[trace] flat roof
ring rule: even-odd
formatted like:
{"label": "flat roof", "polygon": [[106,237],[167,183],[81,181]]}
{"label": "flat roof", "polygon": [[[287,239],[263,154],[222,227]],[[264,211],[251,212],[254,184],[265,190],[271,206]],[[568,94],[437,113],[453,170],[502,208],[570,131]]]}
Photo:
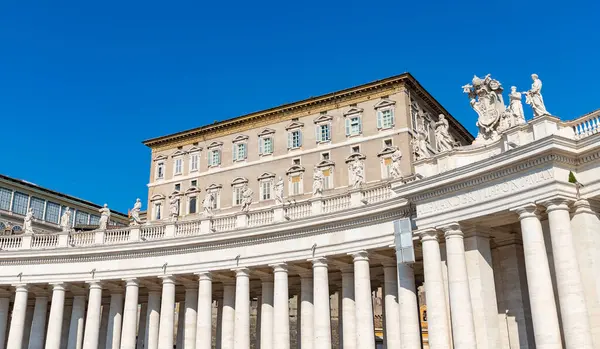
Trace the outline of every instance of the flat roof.
{"label": "flat roof", "polygon": [[301,108],[322,104],[334,100],[343,98],[387,86],[399,83],[404,83],[417,92],[418,96],[433,107],[438,112],[444,114],[464,138],[472,141],[475,137],[461,124],[438,102],[432,97],[410,73],[407,72],[402,74],[393,76],[379,80],[314,97],[247,114],[217,122],[196,128],[183,131],[172,134],[149,139],[142,142],[145,145],[151,148],[161,145],[167,144],[173,141],[190,138],[209,133],[216,130],[226,128],[245,122],[270,115],[295,111]]}
{"label": "flat roof", "polygon": [[[99,209],[104,207],[89,201],[85,200],[69,195],[52,190],[38,185],[25,180],[15,178],[0,174],[0,179],[17,184],[23,186],[41,191],[50,195],[57,196],[68,200],[77,202],[81,204],[93,207]],[[125,219],[128,219],[128,215],[121,212],[110,209],[111,213],[121,216]]]}

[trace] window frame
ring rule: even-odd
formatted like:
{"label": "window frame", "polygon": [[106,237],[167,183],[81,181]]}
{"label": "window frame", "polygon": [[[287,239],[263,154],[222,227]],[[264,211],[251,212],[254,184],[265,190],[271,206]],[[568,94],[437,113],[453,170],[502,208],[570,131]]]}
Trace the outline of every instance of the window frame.
{"label": "window frame", "polygon": [[[344,115],[344,119],[345,133],[346,137],[352,137],[361,136],[363,133],[363,108],[353,107],[347,111]],[[352,120],[357,118],[358,122],[358,131],[353,133],[352,126]]]}
{"label": "window frame", "polygon": [[[211,168],[220,167],[223,162],[222,150],[223,144],[222,142],[212,142],[207,148],[207,162],[209,170]],[[215,154],[217,157],[219,162],[215,162]]]}
{"label": "window frame", "polygon": [[198,172],[200,168],[200,151],[196,151],[189,154],[189,173],[196,172]]}
{"label": "window frame", "polygon": [[[198,196],[196,195],[191,195],[188,197],[187,214],[197,214],[198,212]],[[194,212],[192,212],[192,207],[193,207],[194,208]],[[194,205],[192,206],[192,200],[193,202],[194,200]]]}
{"label": "window frame", "polygon": [[156,167],[155,179],[160,180],[165,179],[165,165],[164,161],[158,161]]}
{"label": "window frame", "polygon": [[183,156],[178,156],[173,158],[173,176],[176,176],[184,174],[183,173],[183,166],[184,168],[183,160]]}
{"label": "window frame", "polygon": [[[30,195],[16,191],[14,191],[13,196],[11,207],[11,212],[18,214],[23,216],[26,215],[28,207],[29,199]],[[23,198],[24,196],[25,200],[24,204],[21,204],[21,202],[19,202],[19,208],[23,207],[22,214],[19,210],[19,212],[15,211],[15,206],[17,203],[17,197]]]}

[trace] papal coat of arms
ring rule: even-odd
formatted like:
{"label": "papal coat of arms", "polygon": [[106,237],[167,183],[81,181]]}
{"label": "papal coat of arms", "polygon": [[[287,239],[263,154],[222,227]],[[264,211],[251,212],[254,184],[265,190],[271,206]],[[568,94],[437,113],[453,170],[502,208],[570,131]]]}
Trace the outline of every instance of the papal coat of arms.
{"label": "papal coat of arms", "polygon": [[479,129],[479,133],[474,143],[493,140],[498,138],[499,127],[506,111],[502,95],[503,89],[501,83],[497,80],[491,78],[490,73],[482,79],[476,76],[472,79],[472,84],[463,85],[463,92],[468,94],[471,106],[477,112],[478,116],[477,125]]}

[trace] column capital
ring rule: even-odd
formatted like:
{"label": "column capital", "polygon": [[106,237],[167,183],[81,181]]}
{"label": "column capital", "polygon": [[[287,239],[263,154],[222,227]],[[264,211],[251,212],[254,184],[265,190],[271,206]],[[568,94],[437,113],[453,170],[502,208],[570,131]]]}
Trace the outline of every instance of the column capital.
{"label": "column capital", "polygon": [[89,289],[102,289],[102,281],[98,280],[89,280],[91,281],[86,281],[86,285],[87,284]]}
{"label": "column capital", "polygon": [[444,225],[438,226],[437,225],[436,229],[443,231],[446,239],[456,237],[462,238],[464,235],[461,229],[460,224],[456,222],[452,222]]}
{"label": "column capital", "polygon": [[211,272],[207,271],[202,271],[204,272],[199,272],[194,274],[197,275],[198,279],[198,281],[212,281],[212,276]]}
{"label": "column capital", "polygon": [[327,268],[328,266],[327,259],[324,257],[319,257],[309,260],[311,261],[313,265],[313,269],[319,267],[323,267]]}
{"label": "column capital", "polygon": [[172,275],[161,275],[163,276],[158,276],[159,279],[162,279],[162,283],[163,285],[168,284],[175,284],[175,277]]}
{"label": "column capital", "polygon": [[480,226],[474,225],[468,225],[470,226],[465,226],[461,228],[465,238],[476,237],[488,238],[489,239],[491,235],[491,228],[487,227]]}
{"label": "column capital", "polygon": [[287,273],[288,271],[288,265],[284,262],[280,262],[282,263],[276,263],[268,265],[273,268],[273,272],[276,273],[283,272]]}
{"label": "column capital", "polygon": [[422,241],[433,241],[433,240],[437,241],[438,239],[438,230],[432,227],[428,228],[421,229],[415,232],[414,235],[418,236],[421,240]]}
{"label": "column capital", "polygon": [[539,204],[545,207],[546,207],[546,212],[549,212],[557,210],[561,210],[568,211],[570,210],[569,206],[574,200],[564,197],[560,196],[556,196],[539,202]]}
{"label": "column capital", "polygon": [[135,278],[126,278],[128,279],[124,279],[126,288],[127,287],[130,286],[139,286],[139,279]]}
{"label": "column capital", "polygon": [[11,286],[15,287],[15,292],[28,292],[29,286],[29,285],[24,283],[20,283],[18,284],[14,284]]}
{"label": "column capital", "polygon": [[348,255],[352,256],[354,262],[359,261],[367,261],[369,260],[368,253],[367,251],[363,250],[360,251],[348,253]]}
{"label": "column capital", "polygon": [[523,220],[522,219],[534,217],[539,218],[539,211],[538,206],[533,203],[529,203],[509,209],[509,211],[516,212],[519,216],[519,220]]}
{"label": "column capital", "polygon": [[231,269],[236,273],[236,277],[249,277],[250,271],[248,268],[244,267],[238,267],[240,268]]}
{"label": "column capital", "polygon": [[52,286],[52,290],[55,291],[66,291],[67,286],[66,283],[60,282],[56,282],[58,283],[50,283],[50,286]]}
{"label": "column capital", "polygon": [[573,203],[574,212],[572,213],[575,215],[583,213],[586,213],[595,214],[595,213],[592,209],[590,204],[588,200],[584,199],[579,199]]}

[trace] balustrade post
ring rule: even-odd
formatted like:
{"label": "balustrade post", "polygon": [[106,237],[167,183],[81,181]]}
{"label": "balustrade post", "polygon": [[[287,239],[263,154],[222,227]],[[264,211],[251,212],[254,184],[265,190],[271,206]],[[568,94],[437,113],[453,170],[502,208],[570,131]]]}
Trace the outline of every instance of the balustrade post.
{"label": "balustrade post", "polygon": [[135,242],[140,241],[140,228],[139,226],[135,226],[130,229],[129,237],[129,241],[131,242]]}
{"label": "balustrade post", "polygon": [[31,249],[32,246],[33,234],[29,233],[26,233],[22,235],[22,240],[21,249]]}
{"label": "balustrade post", "polygon": [[167,238],[171,238],[175,237],[176,226],[175,222],[170,222],[165,226],[165,230],[164,237]]}
{"label": "balustrade post", "polygon": [[364,205],[362,201],[363,199],[363,194],[361,190],[355,190],[350,193],[350,201],[351,207],[357,207],[362,206]]}
{"label": "balustrade post", "polygon": [[244,212],[241,212],[243,213],[237,215],[236,218],[236,228],[243,228],[248,227],[248,214]]}
{"label": "balustrade post", "polygon": [[276,222],[281,222],[285,221],[284,215],[285,217],[285,211],[282,205],[278,205],[280,206],[275,207],[273,213],[274,211],[274,216],[273,221]]}
{"label": "balustrade post", "polygon": [[201,234],[209,234],[211,231],[212,224],[212,220],[209,218],[210,219],[205,219],[200,222],[200,230]]}
{"label": "balustrade post", "polygon": [[105,230],[96,230],[94,233],[94,243],[97,244],[104,244],[105,232]]}
{"label": "balustrade post", "polygon": [[311,215],[318,215],[323,213],[323,200],[319,198],[320,199],[312,200],[311,203]]}
{"label": "balustrade post", "polygon": [[58,247],[68,247],[69,245],[69,234],[65,232],[62,232],[58,234]]}

